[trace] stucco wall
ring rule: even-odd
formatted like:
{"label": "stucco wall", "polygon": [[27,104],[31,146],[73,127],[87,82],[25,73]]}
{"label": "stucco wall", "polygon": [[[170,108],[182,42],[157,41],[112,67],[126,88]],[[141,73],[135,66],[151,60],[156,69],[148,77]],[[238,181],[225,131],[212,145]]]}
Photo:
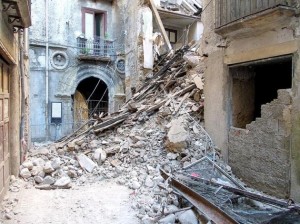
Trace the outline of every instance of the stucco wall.
{"label": "stucco wall", "polygon": [[[74,93],[78,84],[83,78],[94,77],[102,79],[108,87],[109,97],[109,112],[113,112],[118,109],[125,99],[125,90],[124,86],[125,74],[119,73],[115,66],[116,59],[124,57],[125,52],[124,41],[125,37],[124,26],[120,11],[124,11],[121,4],[116,1],[94,1],[68,0],[60,1],[56,0],[48,1],[48,8],[46,13],[46,1],[32,0],[32,26],[30,29],[30,66],[31,74],[30,85],[32,89],[31,97],[32,111],[31,115],[32,137],[33,141],[55,140],[71,132],[74,127],[73,112],[73,102],[71,97]],[[107,12],[107,39],[114,40],[115,52],[110,62],[87,60],[78,60],[77,37],[83,34],[82,25],[82,8],[84,7]],[[51,102],[62,102],[62,124],[57,126],[51,123]],[[63,54],[66,61],[65,67],[58,67],[55,64],[55,56],[58,53]],[[46,15],[48,15],[48,41],[46,33]],[[92,66],[94,69],[87,68]],[[85,66],[87,69],[81,69]]]}
{"label": "stucco wall", "polygon": [[[235,150],[230,148],[229,160],[238,176],[243,174],[243,179],[251,184],[252,187],[257,187],[264,190],[269,193],[278,194],[278,196],[286,196],[288,195],[296,200],[300,201],[300,154],[299,150],[300,142],[300,121],[299,73],[299,18],[295,17],[289,17],[270,24],[273,29],[266,29],[261,32],[249,32],[238,37],[232,37],[229,35],[224,38],[215,33],[214,21],[215,21],[214,1],[204,0],[203,3],[205,9],[202,14],[202,21],[204,25],[201,53],[208,57],[206,61],[207,68],[205,72],[205,126],[217,146],[222,149],[222,154],[226,161],[228,158],[228,136],[230,135],[232,139],[231,144]],[[240,134],[235,137],[236,132],[233,129],[229,134],[229,130],[232,123],[231,88],[231,80],[228,71],[228,66],[234,64],[285,55],[292,54],[294,67],[293,74],[291,119],[292,127],[289,126],[291,134],[284,137],[279,137],[268,135],[261,122],[254,123],[252,129],[264,135],[258,139],[260,144],[259,148],[253,148],[256,139],[244,136],[252,136],[252,134],[246,134],[247,130],[237,130]],[[252,164],[245,168],[241,163],[249,158],[249,155],[245,155],[244,147],[250,151]],[[274,152],[274,144],[280,144],[281,153],[278,157],[270,156],[270,152]],[[282,177],[278,184],[278,191],[267,187],[275,183],[276,177],[278,180]],[[289,146],[283,145],[288,141],[292,141]],[[288,157],[287,150],[291,150],[291,157]],[[269,141],[273,143],[273,147],[269,146]],[[251,27],[256,27],[253,23]],[[265,173],[260,172],[265,169]],[[268,174],[269,178],[264,178]],[[239,136],[246,137],[241,139]]]}

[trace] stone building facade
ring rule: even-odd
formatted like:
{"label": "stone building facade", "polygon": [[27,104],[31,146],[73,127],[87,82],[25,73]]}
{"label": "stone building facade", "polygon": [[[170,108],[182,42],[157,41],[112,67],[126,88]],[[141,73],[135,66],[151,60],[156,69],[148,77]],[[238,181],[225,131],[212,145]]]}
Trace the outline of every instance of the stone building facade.
{"label": "stone building facade", "polygon": [[[46,0],[41,1],[32,0],[32,18],[33,24],[30,30],[30,65],[31,77],[30,81],[31,91],[31,119],[32,141],[38,141],[55,140],[71,132],[82,124],[95,113],[112,113],[118,110],[119,106],[131,97],[148,75],[152,73],[153,63],[153,40],[152,36],[156,28],[154,17],[147,1],[111,0],[89,0],[85,1],[77,0],[52,1]],[[177,24],[177,28],[172,26],[173,31],[179,36],[188,25],[192,24],[189,40],[201,37],[201,27],[198,23],[201,17],[179,12],[172,14],[172,18],[185,18],[184,23]],[[183,41],[174,42],[174,47],[182,47]],[[171,14],[170,10],[160,8],[161,12]],[[167,7],[166,3],[158,1],[158,8],[162,5]],[[165,19],[166,24],[171,19]]]}
{"label": "stone building facade", "polygon": [[111,113],[117,110],[125,100],[124,83],[125,76],[124,59],[124,30],[118,1],[93,1],[67,0],[62,2],[57,0],[51,1],[47,0],[41,1],[33,0],[32,5],[32,18],[33,24],[30,30],[30,65],[31,77],[30,81],[31,91],[31,114],[32,140],[36,141],[55,140],[71,132],[88,119],[93,113]]}
{"label": "stone building facade", "polygon": [[22,1],[18,0],[14,1],[0,0],[0,183],[0,199],[2,199],[8,188],[10,180],[10,174],[18,176],[20,163],[24,157],[27,147],[30,143],[29,128],[29,99],[28,82],[29,72],[28,49],[28,32],[27,28],[31,25],[31,20],[30,1],[26,0]]}
{"label": "stone building facade", "polygon": [[222,151],[223,158],[232,166],[233,172],[251,186],[276,196],[286,198],[292,198],[300,202],[300,155],[299,146],[300,142],[299,77],[300,72],[299,65],[300,40],[299,1],[226,1],[226,6],[223,1],[217,0],[212,1],[206,0],[203,3],[202,21],[205,27],[203,36],[201,53],[206,56],[205,87],[205,126],[216,144]]}

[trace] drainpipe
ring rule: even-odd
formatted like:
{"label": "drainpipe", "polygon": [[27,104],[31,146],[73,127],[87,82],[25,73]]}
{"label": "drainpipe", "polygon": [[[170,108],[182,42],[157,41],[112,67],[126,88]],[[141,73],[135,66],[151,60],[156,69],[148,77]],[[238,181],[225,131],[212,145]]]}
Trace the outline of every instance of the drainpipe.
{"label": "drainpipe", "polygon": [[24,67],[24,53],[26,53],[22,51],[22,49],[25,50],[24,45],[25,47],[25,37],[24,39],[25,33],[22,34],[19,30],[19,44],[21,49],[20,50],[20,75],[21,93],[21,118],[20,129],[21,147],[21,161],[22,163],[24,159],[25,161],[26,150],[25,146],[26,147],[24,135],[24,127],[25,109],[25,91],[24,86],[25,88],[24,81],[25,76]]}
{"label": "drainpipe", "polygon": [[48,69],[49,61],[49,45],[48,26],[48,9],[49,5],[48,0],[45,0],[45,25],[46,47],[45,66],[45,105],[45,116],[46,134],[46,140],[48,140],[49,134],[49,126],[48,122],[49,118],[48,119],[48,114],[49,108],[48,110],[49,98],[49,67]]}

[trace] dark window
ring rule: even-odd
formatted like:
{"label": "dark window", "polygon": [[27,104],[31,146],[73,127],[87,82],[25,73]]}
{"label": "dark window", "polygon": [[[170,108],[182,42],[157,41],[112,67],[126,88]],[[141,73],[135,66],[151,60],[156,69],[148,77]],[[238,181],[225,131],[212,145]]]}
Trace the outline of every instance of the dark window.
{"label": "dark window", "polygon": [[271,58],[254,62],[245,63],[240,65],[235,65],[230,67],[230,72],[232,79],[232,126],[239,128],[244,128],[258,117],[261,117],[261,106],[268,103],[277,98],[277,89],[290,89],[292,85],[292,56],[281,56],[283,57]]}
{"label": "dark window", "polygon": [[177,30],[174,30],[166,28],[167,29],[165,29],[171,44],[175,44],[177,41]]}

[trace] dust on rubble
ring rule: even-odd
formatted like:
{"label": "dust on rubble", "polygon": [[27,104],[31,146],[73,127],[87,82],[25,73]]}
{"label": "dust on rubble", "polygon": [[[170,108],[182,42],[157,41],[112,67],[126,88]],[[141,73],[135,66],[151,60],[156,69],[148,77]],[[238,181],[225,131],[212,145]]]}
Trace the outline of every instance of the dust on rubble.
{"label": "dust on rubble", "polygon": [[[219,154],[214,148],[211,140],[201,125],[203,121],[204,100],[203,89],[204,78],[203,73],[203,58],[198,56],[195,52],[191,52],[191,46],[183,48],[156,64],[154,73],[128,102],[117,113],[106,116],[104,114],[96,115],[77,131],[58,142],[41,147],[33,147],[28,154],[27,158],[20,167],[20,175],[29,189],[36,188],[51,194],[57,191],[69,191],[80,188],[84,189],[88,186],[110,180],[130,189],[131,193],[131,208],[137,212],[137,217],[144,223],[172,223],[176,220],[180,223],[186,223],[185,219],[196,220],[190,223],[198,223],[192,210],[183,211],[178,213],[181,205],[177,196],[160,175],[159,171],[160,167],[169,172],[190,164],[205,156],[210,155],[217,159]],[[10,190],[15,191],[21,190],[17,183],[21,180],[12,178]],[[10,215],[10,209],[4,213]]]}

